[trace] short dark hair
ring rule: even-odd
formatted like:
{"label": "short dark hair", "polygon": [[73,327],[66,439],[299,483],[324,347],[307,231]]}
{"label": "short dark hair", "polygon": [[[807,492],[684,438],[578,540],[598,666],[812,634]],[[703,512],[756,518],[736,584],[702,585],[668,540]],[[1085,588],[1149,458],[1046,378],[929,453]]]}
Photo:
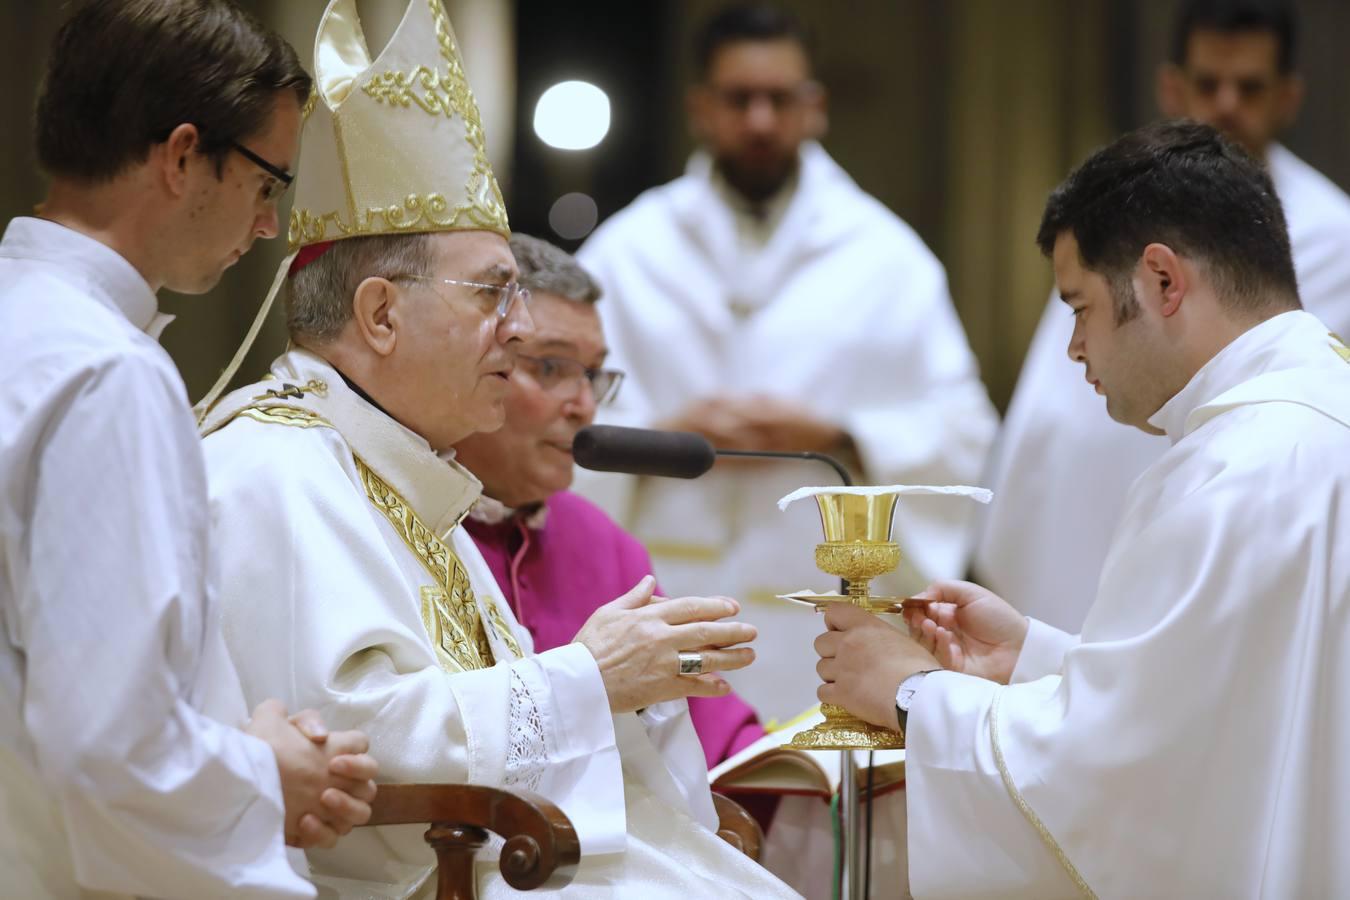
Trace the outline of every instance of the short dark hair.
{"label": "short dark hair", "polygon": [[568,300],[589,304],[597,303],[602,293],[600,286],[572,255],[545,240],[521,233],[513,233],[508,241],[519,270],[518,284],[532,292],[553,294]]}
{"label": "short dark hair", "polygon": [[1058,236],[1068,232],[1076,239],[1083,266],[1104,276],[1111,286],[1118,323],[1129,320],[1138,312],[1131,279],[1145,246],[1156,241],[1202,264],[1226,307],[1235,312],[1257,314],[1300,306],[1285,217],[1272,183],[1264,168],[1213,128],[1187,119],[1152,124],[1131,132],[1094,153],[1049,195],[1037,237],[1039,248],[1051,257]]}
{"label": "short dark hair", "polygon": [[1179,13],[1173,36],[1173,63],[1184,67],[1190,37],[1197,31],[1215,31],[1228,34],[1247,31],[1270,31],[1276,36],[1278,47],[1278,68],[1281,73],[1288,73],[1294,69],[1297,32],[1297,16],[1291,0],[1186,0]]}
{"label": "short dark hair", "polygon": [[707,20],[698,31],[694,41],[695,62],[700,79],[706,77],[713,59],[718,51],[731,43],[789,40],[798,43],[810,64],[813,47],[812,36],[801,20],[791,13],[772,4],[756,2],[736,4],[725,8]]}
{"label": "short dark hair", "polygon": [[200,151],[212,157],[219,169],[231,144],[262,131],[269,121],[277,93],[290,90],[303,106],[313,85],[292,48],[282,38],[228,0],[92,0],[78,9],[60,29],[53,42],[36,108],[36,152],[41,166],[51,175],[95,182],[107,180],[146,158],[152,145],[164,141],[179,124],[194,123],[201,133]]}

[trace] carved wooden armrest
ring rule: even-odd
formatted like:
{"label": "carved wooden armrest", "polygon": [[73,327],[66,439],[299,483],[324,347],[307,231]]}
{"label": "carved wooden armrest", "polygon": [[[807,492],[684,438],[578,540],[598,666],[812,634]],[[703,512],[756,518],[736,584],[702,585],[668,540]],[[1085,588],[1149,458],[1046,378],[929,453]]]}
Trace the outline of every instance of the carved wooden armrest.
{"label": "carved wooden armrest", "polygon": [[473,859],[492,831],[505,839],[498,864],[506,883],[518,890],[565,887],[571,881],[580,857],[579,845],[574,828],[564,813],[551,802],[525,791],[509,791],[484,786],[456,784],[380,784],[368,825],[430,824],[424,838],[438,857],[438,900],[473,900],[477,894]]}
{"label": "carved wooden armrest", "polygon": [[758,861],[763,847],[764,835],[759,823],[741,806],[727,796],[714,792],[712,797],[719,820],[717,835],[753,861]]}

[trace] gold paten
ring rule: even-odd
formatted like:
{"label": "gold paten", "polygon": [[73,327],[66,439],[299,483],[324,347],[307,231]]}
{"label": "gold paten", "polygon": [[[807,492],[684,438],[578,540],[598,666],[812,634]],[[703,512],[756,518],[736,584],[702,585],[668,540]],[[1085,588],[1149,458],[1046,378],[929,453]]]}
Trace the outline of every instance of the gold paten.
{"label": "gold paten", "polygon": [[[897,598],[873,598],[870,592],[870,579],[895,570],[900,560],[899,546],[891,540],[892,521],[898,493],[865,494],[816,494],[825,540],[816,546],[816,567],[827,573],[845,579],[848,584],[848,594],[829,598],[834,602],[846,602],[873,611],[888,611]],[[875,750],[904,748],[904,738],[902,734],[867,723],[836,704],[822,703],[820,708],[826,720],[811,729],[797,734],[788,745],[800,749]]]}

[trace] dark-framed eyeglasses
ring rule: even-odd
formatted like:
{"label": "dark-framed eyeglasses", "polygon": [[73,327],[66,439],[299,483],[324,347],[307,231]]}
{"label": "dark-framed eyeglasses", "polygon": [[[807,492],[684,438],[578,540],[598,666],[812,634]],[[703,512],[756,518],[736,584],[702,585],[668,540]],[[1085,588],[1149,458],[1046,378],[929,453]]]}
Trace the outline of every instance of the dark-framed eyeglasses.
{"label": "dark-framed eyeglasses", "polygon": [[589,385],[597,405],[605,405],[613,401],[625,376],[622,370],[604,368],[592,369],[573,359],[554,357],[535,357],[517,353],[516,358],[544,390],[557,396],[571,396],[584,385]]}
{"label": "dark-framed eyeglasses", "polygon": [[495,284],[408,274],[386,276],[390,280],[407,280],[446,284],[476,288],[492,298],[496,315],[499,320],[505,320],[510,312],[517,297],[523,305],[528,306],[530,297],[529,290],[520,286],[518,282],[512,281],[505,284]]}
{"label": "dark-framed eyeglasses", "polygon": [[265,183],[262,193],[263,200],[268,203],[273,203],[277,202],[293,182],[295,175],[277,166],[235,141],[230,141],[229,147],[256,165],[269,175],[272,179]]}

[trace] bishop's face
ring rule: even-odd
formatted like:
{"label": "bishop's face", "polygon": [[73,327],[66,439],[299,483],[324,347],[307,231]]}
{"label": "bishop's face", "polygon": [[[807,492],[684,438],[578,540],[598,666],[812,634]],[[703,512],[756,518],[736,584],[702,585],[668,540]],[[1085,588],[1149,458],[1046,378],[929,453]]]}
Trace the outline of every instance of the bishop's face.
{"label": "bishop's face", "polygon": [[[401,284],[400,327],[395,353],[402,409],[409,418],[406,423],[439,450],[445,450],[472,432],[497,430],[504,423],[507,392],[519,342],[533,334],[534,326],[526,304],[518,296],[504,318],[497,314],[500,292],[492,288],[515,281],[518,270],[505,238],[490,231],[468,231],[432,235],[434,266],[428,279]],[[445,279],[478,283],[488,288],[444,283]]]}
{"label": "bishop's face", "polygon": [[1074,317],[1074,329],[1067,353],[1072,361],[1083,364],[1087,381],[1105,399],[1108,413],[1113,419],[1151,433],[1161,433],[1147,422],[1170,395],[1167,378],[1176,362],[1169,358],[1158,318],[1150,304],[1132,300],[1133,312],[1126,321],[1119,321],[1116,300],[1106,277],[1083,266],[1076,239],[1070,232],[1062,232],[1056,241],[1053,256],[1056,284],[1061,297]]}

